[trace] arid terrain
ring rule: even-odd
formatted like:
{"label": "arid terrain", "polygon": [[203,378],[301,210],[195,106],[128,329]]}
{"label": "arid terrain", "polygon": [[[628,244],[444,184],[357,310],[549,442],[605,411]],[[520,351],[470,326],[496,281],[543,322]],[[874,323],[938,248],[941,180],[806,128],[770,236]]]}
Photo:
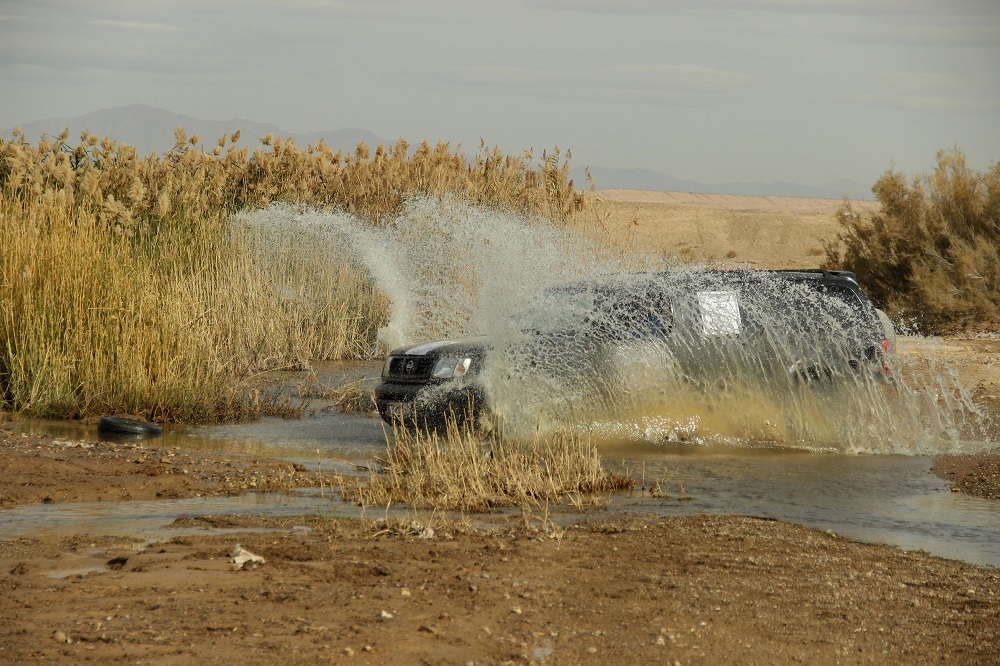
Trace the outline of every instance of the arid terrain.
{"label": "arid terrain", "polygon": [[[699,262],[707,261],[748,265],[765,268],[816,268],[824,258],[823,240],[834,239],[839,230],[836,214],[844,202],[836,199],[726,195],[608,189],[596,191],[595,215],[620,232],[627,233],[638,247],[675,256],[686,261]],[[850,202],[856,212],[871,210],[878,206],[874,201]]]}
{"label": "arid terrain", "polygon": [[[425,513],[387,522],[369,511],[367,518],[194,516],[178,520],[177,527],[216,528],[150,543],[129,534],[0,541],[0,664],[85,662],[188,664],[245,662],[303,664],[326,663],[647,663],[1000,664],[1000,571],[881,545],[862,544],[814,529],[742,515],[636,519],[598,511],[555,523],[541,510],[482,524]],[[0,511],[25,504],[191,497],[317,485],[317,474],[290,463],[239,454],[162,448],[153,440],[125,443],[72,441],[23,435],[10,423],[0,426]],[[821,259],[822,240],[836,233],[837,201],[695,195],[607,192],[596,211],[642,244],[694,260],[723,259],[769,267],[814,267]],[[900,341],[900,354],[934,354],[949,361],[980,404],[1000,422],[1000,336]],[[1000,500],[999,445],[985,454],[939,457],[933,470],[959,493]],[[236,544],[264,561],[233,562]]]}

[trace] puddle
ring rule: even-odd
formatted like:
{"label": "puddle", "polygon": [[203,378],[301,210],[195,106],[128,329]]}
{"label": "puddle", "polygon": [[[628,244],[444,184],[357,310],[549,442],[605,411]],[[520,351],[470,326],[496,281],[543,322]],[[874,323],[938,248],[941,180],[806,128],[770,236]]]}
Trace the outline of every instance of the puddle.
{"label": "puddle", "polygon": [[[22,506],[0,511],[0,540],[12,540],[20,537],[47,538],[85,534],[92,537],[128,535],[158,541],[189,534],[231,531],[202,527],[168,528],[169,524],[180,517],[220,514],[287,516],[310,514],[333,517],[358,516],[359,508],[343,501],[328,488],[322,492],[317,489],[308,489],[294,493],[251,493],[234,497],[214,497],[168,500],[73,503]],[[246,532],[254,529],[236,528],[232,531]]]}
{"label": "puddle", "polygon": [[[931,474],[931,456],[856,454],[725,445],[653,444],[646,438],[600,446],[608,466],[626,465],[648,487],[657,481],[667,497],[636,493],[614,497],[609,508],[589,511],[583,517],[599,519],[614,515],[664,516],[700,514],[739,514],[787,521],[831,531],[854,540],[883,543],[977,564],[1000,566],[1000,504],[951,492],[948,484]],[[363,510],[342,500],[328,488],[285,493],[252,494],[236,497],[171,500],[52,504],[0,510],[0,539],[55,537],[83,534],[133,536],[155,541],[190,533],[204,533],[206,528],[167,528],[177,517],[213,514],[317,515],[335,517],[358,517]],[[345,471],[343,462],[366,464],[385,450],[385,433],[380,419],[322,409],[313,400],[313,415],[297,420],[273,418],[246,423],[190,427],[167,427],[162,438],[147,440],[151,445],[260,455]],[[63,422],[22,421],[15,425],[26,432],[51,435],[60,440],[99,440],[96,427]],[[329,385],[349,371],[377,375],[377,364],[322,367],[320,381]],[[984,442],[968,442],[961,447],[970,451],[997,445]],[[367,509],[367,517],[383,517],[385,509]],[[562,519],[578,521],[582,516],[568,509]]]}
{"label": "puddle", "polygon": [[986,565],[1000,566],[1000,503],[951,492],[948,484],[931,473],[932,458],[923,456],[887,456],[828,454],[807,452],[699,450],[627,455],[624,462],[641,475],[644,468],[646,487],[655,480],[669,496],[662,498],[619,498],[612,504],[615,508],[655,515],[738,514],[776,519],[823,529],[859,541],[889,544],[908,550],[924,550],[934,555]]}
{"label": "puddle", "polygon": [[[654,498],[640,493],[616,496],[607,509],[589,511],[585,517],[599,519],[613,515],[662,516],[704,514],[737,514],[781,520],[828,530],[855,540],[886,544],[983,565],[1000,566],[1000,504],[950,492],[949,486],[931,473],[931,456],[863,455],[679,444],[656,446],[634,444],[603,447],[602,453],[610,466],[624,464],[648,488],[655,480],[667,496]],[[0,539],[78,535],[136,535],[153,541],[191,533],[204,533],[206,528],[167,528],[177,517],[213,514],[317,515],[335,517],[360,517],[363,510],[327,490],[306,489],[295,493],[257,493],[237,497],[36,505],[0,511]],[[327,414],[299,421],[267,420],[245,424],[170,430],[161,443],[176,446],[250,452],[316,464],[317,448],[323,459],[365,461],[385,449],[381,423],[370,417]],[[382,517],[386,510],[368,507],[367,517]],[[579,521],[579,513],[566,511],[564,519]]]}

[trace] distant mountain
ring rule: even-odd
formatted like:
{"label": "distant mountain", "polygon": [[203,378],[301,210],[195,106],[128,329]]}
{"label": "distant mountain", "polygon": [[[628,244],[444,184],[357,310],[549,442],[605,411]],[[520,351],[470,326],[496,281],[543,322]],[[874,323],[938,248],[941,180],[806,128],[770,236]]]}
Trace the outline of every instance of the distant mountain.
{"label": "distant mountain", "polygon": [[[236,145],[255,147],[261,138],[270,133],[284,138],[292,137],[297,145],[304,147],[317,143],[322,137],[333,150],[353,151],[361,140],[373,147],[384,141],[368,130],[352,128],[304,133],[293,133],[271,124],[236,118],[224,121],[203,120],[140,104],[128,106],[104,109],[73,118],[54,118],[32,122],[20,126],[27,140],[35,144],[43,134],[57,135],[65,128],[69,129],[71,142],[76,141],[84,130],[135,146],[139,154],[147,154],[154,151],[162,155],[174,146],[174,132],[181,125],[188,137],[200,134],[200,144],[210,151],[222,135],[240,131],[240,138]],[[4,137],[9,136],[14,127],[2,129]]]}
{"label": "distant mountain", "polygon": [[[199,134],[201,144],[210,151],[221,136],[240,130],[240,139],[237,145],[255,147],[261,138],[269,134],[293,139],[301,147],[316,144],[322,137],[333,150],[353,151],[359,142],[365,141],[371,148],[386,142],[368,130],[355,128],[301,133],[290,132],[275,125],[238,118],[222,121],[204,120],[141,104],[104,109],[73,118],[54,118],[27,123],[20,126],[29,142],[36,143],[43,134],[57,135],[65,128],[69,129],[71,142],[76,141],[84,130],[135,146],[141,155],[156,152],[162,155],[173,147],[175,129],[183,127],[188,137]],[[857,200],[872,200],[870,186],[855,181],[843,180],[818,186],[810,186],[786,182],[734,182],[711,184],[681,179],[652,169],[627,169],[592,166],[590,170],[597,188],[613,188],[722,194],[768,195],[835,198],[847,197]],[[572,168],[571,175],[580,189],[588,187],[584,168]],[[0,129],[6,138],[14,127]]]}
{"label": "distant mountain", "polygon": [[[787,182],[731,182],[712,184],[680,179],[656,170],[646,169],[620,169],[591,166],[590,170],[596,188],[612,188],[701,193],[764,196],[784,196],[834,198],[840,199],[846,196],[853,200],[872,200],[873,196],[869,185],[845,179],[818,186],[811,186]],[[584,169],[580,167],[571,169],[571,175],[577,187],[584,188],[588,186]]]}

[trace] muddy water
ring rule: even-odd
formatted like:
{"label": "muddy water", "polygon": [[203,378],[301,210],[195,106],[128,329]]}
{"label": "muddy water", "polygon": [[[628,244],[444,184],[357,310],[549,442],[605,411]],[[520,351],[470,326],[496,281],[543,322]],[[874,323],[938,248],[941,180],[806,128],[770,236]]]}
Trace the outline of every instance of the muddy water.
{"label": "muddy water", "polygon": [[618,454],[644,478],[647,488],[656,481],[664,498],[619,498],[613,505],[628,511],[670,516],[708,513],[749,515],[783,520],[828,530],[856,540],[896,545],[907,550],[923,549],[935,555],[1000,567],[1000,504],[951,492],[949,485],[931,473],[933,458],[925,456],[881,455],[852,455],[798,451],[675,447],[669,451],[623,450]]}
{"label": "muddy water", "polygon": [[[748,515],[789,521],[831,531],[852,539],[889,544],[980,564],[1000,566],[1000,505],[951,492],[947,484],[931,474],[931,456],[863,455],[721,445],[651,444],[642,440],[602,445],[602,453],[610,466],[625,465],[648,490],[616,496],[609,507],[586,514],[597,519],[618,515],[664,516],[707,513]],[[178,516],[227,513],[286,515],[310,513],[333,516],[358,516],[362,510],[335,497],[327,489],[288,494],[250,494],[242,497],[136,502],[66,504],[21,507],[0,512],[0,539],[81,534],[136,534],[155,540],[181,534],[165,527]],[[254,423],[171,429],[156,444],[204,450],[247,452],[299,461],[313,468],[344,469],[344,462],[367,462],[384,450],[385,440],[380,420],[319,410],[316,415],[298,420],[265,419]],[[58,424],[24,423],[25,429],[66,438],[95,439],[95,429]],[[662,497],[651,497],[648,491],[655,481]],[[564,520],[580,520],[580,514],[565,513]]]}

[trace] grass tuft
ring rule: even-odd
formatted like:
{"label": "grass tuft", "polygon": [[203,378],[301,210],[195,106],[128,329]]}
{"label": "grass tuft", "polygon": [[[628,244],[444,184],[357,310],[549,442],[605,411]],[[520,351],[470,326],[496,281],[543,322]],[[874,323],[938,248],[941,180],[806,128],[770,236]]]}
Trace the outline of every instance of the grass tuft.
{"label": "grass tuft", "polygon": [[608,492],[635,488],[635,480],[626,474],[608,472],[594,446],[577,435],[561,434],[528,442],[497,437],[487,447],[475,430],[460,427],[452,420],[441,430],[410,429],[400,426],[393,428],[393,437],[379,471],[370,471],[365,478],[347,477],[341,480],[344,499],[367,505],[401,504],[423,508],[477,512],[504,506],[541,507],[550,503],[566,503],[579,506],[599,502]]}

